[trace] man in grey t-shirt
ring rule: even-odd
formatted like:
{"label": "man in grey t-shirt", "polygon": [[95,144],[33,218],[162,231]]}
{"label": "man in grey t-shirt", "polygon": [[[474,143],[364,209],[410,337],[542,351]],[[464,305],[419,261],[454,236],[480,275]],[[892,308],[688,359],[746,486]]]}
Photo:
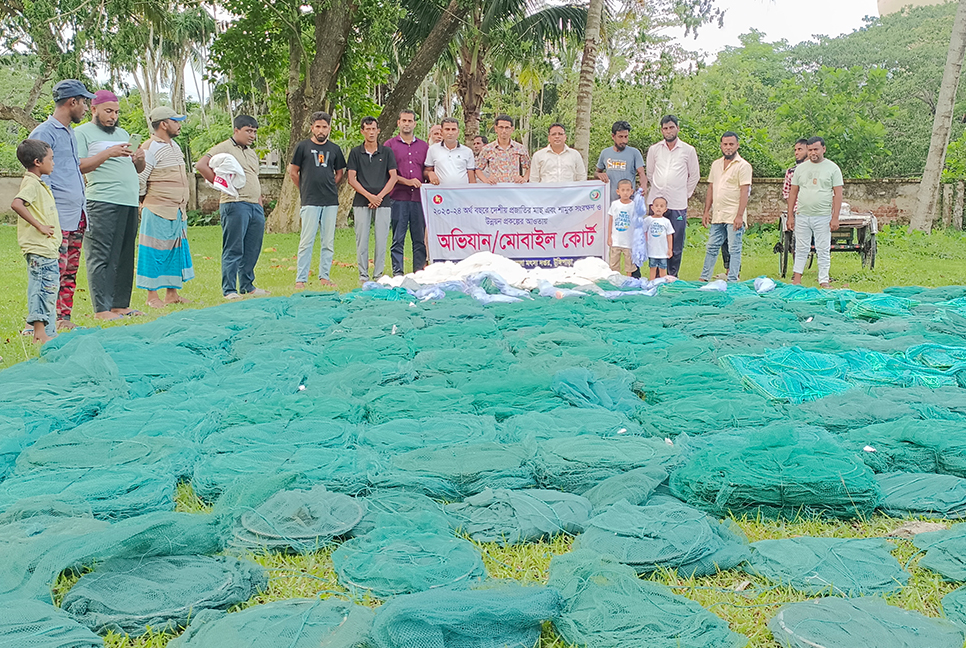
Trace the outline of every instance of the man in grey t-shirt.
{"label": "man in grey t-shirt", "polygon": [[600,181],[609,182],[610,188],[610,204],[617,199],[617,185],[620,180],[627,179],[636,187],[637,183],[646,193],[647,187],[647,180],[645,174],[645,164],[643,156],[640,150],[634,147],[628,146],[630,125],[627,121],[616,121],[612,127],[612,137],[614,144],[601,152],[596,166],[596,176]]}

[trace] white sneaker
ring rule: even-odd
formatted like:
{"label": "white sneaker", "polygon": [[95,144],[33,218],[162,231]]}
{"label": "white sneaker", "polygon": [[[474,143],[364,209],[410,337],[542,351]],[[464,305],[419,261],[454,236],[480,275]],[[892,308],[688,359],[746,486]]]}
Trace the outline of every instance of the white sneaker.
{"label": "white sneaker", "polygon": [[263,289],[259,288],[255,288],[247,294],[254,296],[267,296],[271,294],[270,291]]}
{"label": "white sneaker", "polygon": [[224,295],[224,299],[229,300],[236,300],[241,298],[241,294],[240,296],[237,292],[231,292]]}

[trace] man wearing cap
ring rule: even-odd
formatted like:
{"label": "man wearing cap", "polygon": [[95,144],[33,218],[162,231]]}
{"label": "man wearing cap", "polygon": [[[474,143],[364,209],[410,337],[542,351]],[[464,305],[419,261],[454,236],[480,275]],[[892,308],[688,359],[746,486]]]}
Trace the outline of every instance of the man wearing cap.
{"label": "man wearing cap", "polygon": [[142,313],[130,308],[134,274],[135,247],[138,227],[139,174],[145,167],[145,153],[143,149],[132,150],[128,133],[117,125],[120,113],[118,97],[110,90],[97,90],[92,101],[91,121],[74,129],[80,157],[80,169],[87,179],[87,228],[84,245],[89,286],[96,319],[111,320]]}
{"label": "man wearing cap", "polygon": [[221,191],[220,210],[223,239],[222,264],[222,291],[225,299],[234,300],[245,294],[260,296],[268,295],[269,291],[254,286],[255,275],[254,270],[261,251],[265,225],[265,220],[259,178],[260,161],[253,147],[257,135],[258,123],[254,117],[247,115],[239,115],[233,119],[233,136],[210,149],[195,165],[196,170],[209,182],[215,181],[215,173],[210,164],[211,158],[218,154],[227,154],[234,157],[245,173],[245,183],[236,197]]}
{"label": "man wearing cap", "polygon": [[[154,308],[162,308],[168,304],[189,302],[178,294],[184,282],[195,277],[187,237],[187,204],[189,195],[188,182],[184,155],[174,139],[180,132],[185,116],[177,114],[171,107],[162,106],[152,110],[149,116],[153,133],[150,139],[142,145],[145,160],[143,169],[138,175],[142,207],[137,264],[137,287],[147,290],[147,304]],[[158,293],[162,288],[166,290],[165,299],[161,299]]]}
{"label": "man wearing cap", "polygon": [[87,111],[87,100],[95,98],[79,80],[67,79],[56,84],[53,89],[55,108],[53,114],[30,133],[29,138],[47,142],[53,150],[54,168],[50,176],[43,176],[42,180],[49,186],[54,197],[63,237],[60,249],[60,286],[56,305],[58,330],[68,330],[76,327],[71,321],[73,301],[84,233],[86,226],[85,210],[86,206],[84,181],[80,169],[78,144],[71,125],[80,123]]}

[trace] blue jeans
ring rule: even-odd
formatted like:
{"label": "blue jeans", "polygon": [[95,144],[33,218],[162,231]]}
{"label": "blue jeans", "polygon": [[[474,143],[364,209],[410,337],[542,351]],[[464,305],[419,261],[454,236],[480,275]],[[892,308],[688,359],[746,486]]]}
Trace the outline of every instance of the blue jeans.
{"label": "blue jeans", "polygon": [[668,265],[668,258],[648,258],[648,267],[650,268],[667,269]]}
{"label": "blue jeans", "polygon": [[56,303],[60,285],[60,277],[59,258],[48,258],[29,253],[26,256],[28,272],[27,301],[28,311],[26,323],[32,326],[36,321],[45,323],[45,332],[51,338],[56,335]]}
{"label": "blue jeans", "polygon": [[221,203],[220,210],[223,238],[222,267],[222,289],[224,295],[237,292],[244,294],[254,290],[254,269],[261,250],[265,226],[265,218],[262,206],[257,203],[243,202]]}
{"label": "blue jeans", "polygon": [[319,266],[319,278],[329,280],[334,253],[334,240],[339,205],[321,206],[309,206],[301,206],[300,214],[301,224],[301,230],[298,250],[296,282],[304,283],[308,281],[316,234],[321,232],[321,246]]}
{"label": "blue jeans", "polygon": [[731,255],[728,271],[728,282],[737,282],[741,264],[742,239],[745,227],[735,230],[733,224],[724,223],[710,224],[709,238],[706,249],[706,257],[700,277],[704,282],[711,278],[722,244],[727,241]]}

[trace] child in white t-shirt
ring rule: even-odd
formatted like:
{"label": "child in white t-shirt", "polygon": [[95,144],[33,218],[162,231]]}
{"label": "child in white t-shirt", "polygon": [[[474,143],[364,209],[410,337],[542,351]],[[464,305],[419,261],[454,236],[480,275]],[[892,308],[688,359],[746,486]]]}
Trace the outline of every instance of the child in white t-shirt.
{"label": "child in white t-shirt", "polygon": [[668,260],[671,256],[674,230],[670,220],[665,217],[668,208],[666,199],[662,197],[655,197],[650,207],[650,215],[644,218],[643,225],[646,234],[648,263],[650,271],[649,279],[653,280],[667,275]]}
{"label": "child in white t-shirt", "polygon": [[630,180],[624,179],[618,182],[617,191],[618,199],[613,202],[608,211],[609,228],[608,233],[609,261],[610,269],[615,272],[621,273],[621,256],[623,256],[629,268],[628,275],[637,269],[631,260],[631,249],[633,239],[631,221],[634,205],[632,198],[633,192],[633,185]]}

